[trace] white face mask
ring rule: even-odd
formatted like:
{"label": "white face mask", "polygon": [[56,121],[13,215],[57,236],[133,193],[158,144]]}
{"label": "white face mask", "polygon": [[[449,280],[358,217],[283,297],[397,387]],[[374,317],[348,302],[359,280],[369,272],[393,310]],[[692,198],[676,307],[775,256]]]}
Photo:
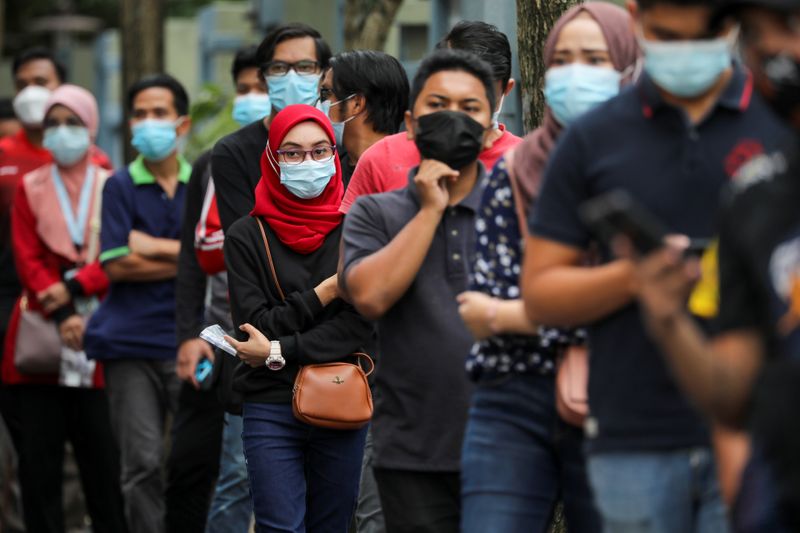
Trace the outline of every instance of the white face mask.
{"label": "white face mask", "polygon": [[21,122],[28,126],[41,126],[45,113],[45,105],[52,92],[47,88],[35,85],[30,85],[17,94],[13,101],[13,108],[15,113]]}
{"label": "white face mask", "polygon": [[500,128],[499,117],[501,113],[505,95],[503,94],[500,99],[499,103],[496,110],[492,116],[492,129],[497,130]]}

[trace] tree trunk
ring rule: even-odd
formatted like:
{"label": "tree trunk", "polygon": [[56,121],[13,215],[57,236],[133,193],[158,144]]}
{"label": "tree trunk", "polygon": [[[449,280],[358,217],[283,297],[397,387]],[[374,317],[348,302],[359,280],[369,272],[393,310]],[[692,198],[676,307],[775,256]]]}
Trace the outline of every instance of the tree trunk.
{"label": "tree trunk", "polygon": [[163,72],[164,42],[164,34],[163,29],[165,0],[121,0],[121,39],[122,69],[121,100],[125,113],[124,132],[126,161],[132,160],[134,153],[129,143],[127,91],[131,84],[148,74]]}
{"label": "tree trunk", "polygon": [[557,20],[569,7],[582,2],[582,0],[517,0],[517,26],[521,90],[523,110],[523,122],[527,132],[541,125],[544,115],[544,99],[542,91],[544,82],[544,76],[548,66],[544,64],[543,54],[544,46],[550,29]]}
{"label": "tree trunk", "polygon": [[401,5],[404,0],[347,0],[345,11],[345,49],[350,50],[362,49],[367,50],[383,50],[390,28]]}
{"label": "tree trunk", "polygon": [[5,0],[0,0],[0,56],[4,55],[3,54],[4,47],[5,27],[5,7],[6,3]]}

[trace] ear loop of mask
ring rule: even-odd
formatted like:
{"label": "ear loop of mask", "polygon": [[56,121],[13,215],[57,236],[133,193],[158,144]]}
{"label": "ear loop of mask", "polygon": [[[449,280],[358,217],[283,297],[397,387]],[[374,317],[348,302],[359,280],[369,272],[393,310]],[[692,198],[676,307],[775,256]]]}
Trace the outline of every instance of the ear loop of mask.
{"label": "ear loop of mask", "polygon": [[[265,149],[269,163],[274,172],[280,177],[280,171],[279,162],[275,159],[268,144]],[[277,164],[277,169],[276,167]]]}

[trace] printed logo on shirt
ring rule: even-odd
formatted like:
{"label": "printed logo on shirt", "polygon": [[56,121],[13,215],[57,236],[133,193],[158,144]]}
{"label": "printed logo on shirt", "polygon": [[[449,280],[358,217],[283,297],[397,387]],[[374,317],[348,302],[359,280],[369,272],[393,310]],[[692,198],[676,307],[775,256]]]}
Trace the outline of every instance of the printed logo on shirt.
{"label": "printed logo on shirt", "polygon": [[0,176],[15,175],[17,175],[20,171],[18,166],[12,165],[8,165],[0,167]]}
{"label": "printed logo on shirt", "polygon": [[765,151],[763,145],[760,141],[752,139],[744,139],[737,144],[726,157],[724,161],[725,171],[730,178],[734,178],[742,167],[758,156],[763,155]]}
{"label": "printed logo on shirt", "polygon": [[781,303],[776,314],[778,333],[785,338],[797,330],[800,325],[800,237],[796,233],[793,237],[776,247],[771,257],[769,265],[769,271],[774,291]]}
{"label": "printed logo on shirt", "polygon": [[755,185],[763,182],[770,181],[776,177],[784,174],[788,169],[788,163],[785,155],[781,152],[775,152],[771,154],[762,154],[752,159],[743,165],[738,169],[733,177],[734,188],[736,192],[741,192]]}

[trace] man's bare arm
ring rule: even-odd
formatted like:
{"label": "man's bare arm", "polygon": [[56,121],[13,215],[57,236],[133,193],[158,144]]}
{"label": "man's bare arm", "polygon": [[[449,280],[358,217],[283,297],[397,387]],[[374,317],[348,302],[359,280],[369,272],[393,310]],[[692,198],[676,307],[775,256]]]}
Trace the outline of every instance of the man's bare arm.
{"label": "man's bare arm", "polygon": [[523,298],[528,316],[532,322],[557,326],[571,326],[591,323],[620,309],[631,302],[635,294],[634,287],[633,265],[630,261],[622,260],[595,267],[579,266],[584,254],[581,249],[538,237],[532,236],[527,239],[522,281]]}

